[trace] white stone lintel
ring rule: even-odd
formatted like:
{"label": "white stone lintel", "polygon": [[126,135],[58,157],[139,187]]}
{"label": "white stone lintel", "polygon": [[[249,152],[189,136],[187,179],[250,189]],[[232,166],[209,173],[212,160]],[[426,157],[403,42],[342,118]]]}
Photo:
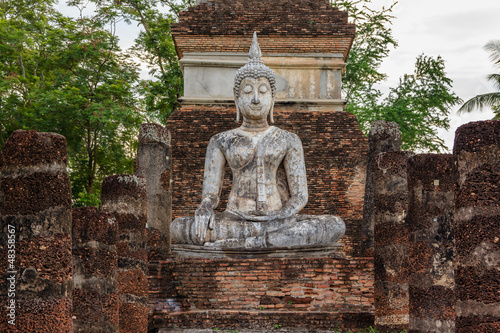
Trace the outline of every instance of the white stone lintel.
{"label": "white stone lintel", "polygon": [[[263,55],[262,59],[265,64],[271,68],[280,68],[319,69],[345,69],[346,64],[343,60],[343,55],[340,53],[327,54],[319,53],[305,53],[301,54],[291,53],[281,53],[279,54]],[[241,68],[248,59],[248,53],[212,52],[206,53],[185,53],[179,62],[182,68],[190,66],[218,67]]]}

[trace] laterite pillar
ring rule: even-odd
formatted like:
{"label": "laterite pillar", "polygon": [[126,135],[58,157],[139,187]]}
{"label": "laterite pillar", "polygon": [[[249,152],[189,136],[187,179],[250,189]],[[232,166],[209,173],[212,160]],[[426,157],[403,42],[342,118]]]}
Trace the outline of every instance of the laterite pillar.
{"label": "laterite pillar", "polygon": [[457,301],[455,309],[456,315],[456,333],[475,332],[500,332],[500,121],[484,121],[469,123],[458,128],[455,139],[454,154],[456,172],[455,195],[456,255],[455,274]]}
{"label": "laterite pillar", "polygon": [[18,130],[6,142],[1,157],[0,196],[0,260],[2,279],[0,287],[1,308],[0,313],[0,332],[36,332],[40,333],[65,332],[72,332],[72,301],[71,196],[70,181],[67,172],[67,146],[65,137],[54,133],[42,133]]}
{"label": "laterite pillar", "polygon": [[147,212],[147,199],[145,182],[143,178],[131,175],[115,175],[107,177],[103,182],[102,189],[102,202],[103,210],[113,214],[118,224],[118,238],[117,245],[118,267],[117,278],[118,282],[119,312],[119,333],[147,333],[148,321],[148,295],[147,264],[147,234],[146,230]]}
{"label": "laterite pillar", "polygon": [[449,154],[422,154],[409,159],[408,170],[409,208],[407,222],[409,237],[409,262],[410,332],[421,333],[455,333],[455,287],[453,266],[454,254],[454,196],[453,155]]}
{"label": "laterite pillar", "polygon": [[382,153],[375,158],[374,181],[374,229],[375,251],[374,255],[375,271],[375,327],[384,332],[388,331],[408,329],[409,320],[408,269],[408,233],[406,222],[408,207],[407,162],[412,153],[402,151]]}

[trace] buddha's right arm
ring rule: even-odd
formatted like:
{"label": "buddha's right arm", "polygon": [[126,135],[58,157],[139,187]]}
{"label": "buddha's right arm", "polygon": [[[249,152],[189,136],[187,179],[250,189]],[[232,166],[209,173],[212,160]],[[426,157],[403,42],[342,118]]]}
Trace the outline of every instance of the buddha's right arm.
{"label": "buddha's right arm", "polygon": [[213,210],[218,206],[223,180],[226,160],[218,142],[213,136],[209,142],[207,149],[205,160],[204,176],[203,183],[202,200],[200,205]]}

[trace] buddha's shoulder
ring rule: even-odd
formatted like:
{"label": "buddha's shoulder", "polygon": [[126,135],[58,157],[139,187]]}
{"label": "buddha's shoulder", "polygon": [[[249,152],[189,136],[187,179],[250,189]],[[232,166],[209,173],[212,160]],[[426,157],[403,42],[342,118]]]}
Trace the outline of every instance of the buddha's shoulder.
{"label": "buddha's shoulder", "polygon": [[300,137],[296,134],[294,133],[283,129],[277,128],[276,133],[278,136],[288,141],[293,142],[299,142],[300,144],[301,140]]}
{"label": "buddha's shoulder", "polygon": [[229,130],[221,132],[220,132],[212,136],[211,139],[216,140],[222,140],[228,138],[229,138],[240,135],[239,134],[237,128]]}
{"label": "buddha's shoulder", "polygon": [[209,144],[213,144],[221,146],[225,146],[228,142],[234,141],[235,138],[242,136],[237,129],[232,129],[226,131],[220,132],[214,135],[210,138]]}

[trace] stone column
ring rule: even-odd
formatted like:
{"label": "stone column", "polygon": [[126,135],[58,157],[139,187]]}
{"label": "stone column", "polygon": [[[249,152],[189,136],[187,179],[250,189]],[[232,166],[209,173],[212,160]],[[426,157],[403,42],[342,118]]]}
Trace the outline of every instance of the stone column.
{"label": "stone column", "polygon": [[455,332],[455,315],[454,308],[455,302],[453,262],[454,258],[454,226],[453,222],[454,208],[454,193],[453,158],[452,154],[444,155],[423,154],[411,157],[408,162],[408,176],[409,206],[407,222],[410,243],[409,256],[409,292],[410,316],[409,320],[410,332],[420,332],[451,333]]}
{"label": "stone column", "polygon": [[117,276],[119,304],[119,333],[147,333],[148,321],[148,292],[147,269],[147,235],[146,231],[147,211],[147,199],[145,182],[143,178],[131,175],[114,175],[104,179],[102,186],[102,207],[104,211],[114,214],[118,227],[117,255],[118,259],[118,272]]}
{"label": "stone column", "polygon": [[172,195],[170,187],[171,177],[171,161],[170,134],[167,129],[157,124],[148,123],[141,125],[135,168],[135,174],[144,178],[146,182],[147,198],[147,225],[150,233],[155,235],[156,242],[150,242],[151,248],[152,256],[158,259],[167,258],[170,248],[170,227],[172,216]]}
{"label": "stone column", "polygon": [[369,145],[367,171],[365,189],[362,226],[362,235],[361,252],[363,256],[373,256],[374,246],[373,233],[374,235],[374,218],[373,211],[374,207],[373,196],[374,180],[373,180],[375,164],[375,159],[378,154],[385,152],[401,150],[401,134],[398,123],[377,120],[372,123],[369,134]]}
{"label": "stone column", "polygon": [[54,133],[40,133],[20,130],[13,133],[6,142],[1,157],[0,196],[0,260],[2,279],[0,287],[1,310],[0,315],[0,332],[72,332],[71,308],[72,304],[72,263],[71,240],[71,195],[70,182],[67,172],[67,149],[65,137]]}
{"label": "stone column", "polygon": [[457,302],[455,307],[456,317],[456,333],[475,332],[500,332],[500,121],[484,121],[469,123],[458,128],[456,132],[454,151],[454,155],[456,171],[455,196],[455,214],[456,252],[455,275]]}
{"label": "stone column", "polygon": [[406,225],[406,217],[408,209],[407,164],[408,159],[413,153],[400,151],[383,153],[378,155],[375,160],[374,179],[374,237],[375,249],[374,253],[375,279],[374,289],[375,297],[375,326],[383,332],[387,331],[408,329],[409,325],[408,267],[408,233]]}
{"label": "stone column", "polygon": [[117,223],[113,214],[99,211],[94,207],[73,208],[73,284],[74,288],[73,295],[73,322],[74,332],[97,333],[111,333],[118,332],[118,321],[117,269],[118,263],[116,250],[117,232]]}

